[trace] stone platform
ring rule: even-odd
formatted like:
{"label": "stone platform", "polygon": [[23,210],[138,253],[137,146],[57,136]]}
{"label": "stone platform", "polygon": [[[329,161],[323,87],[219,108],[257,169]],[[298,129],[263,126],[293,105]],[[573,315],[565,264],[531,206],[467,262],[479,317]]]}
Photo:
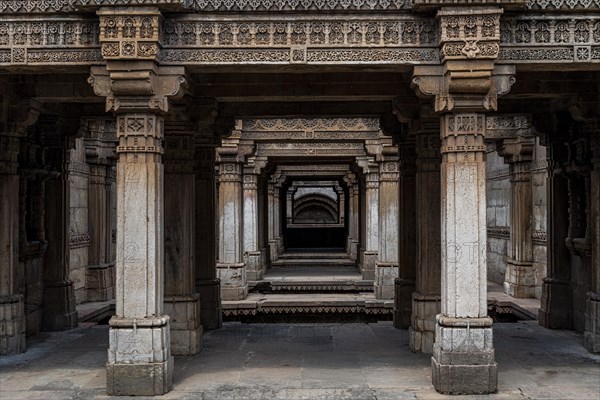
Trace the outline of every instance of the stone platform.
{"label": "stone platform", "polygon": [[297,249],[297,251],[289,251],[279,255],[275,261],[272,261],[272,267],[275,269],[296,269],[329,270],[333,268],[346,269],[352,268],[356,270],[356,261],[351,259],[347,253],[338,251],[318,252]]}
{"label": "stone platform", "polygon": [[351,292],[355,293],[362,292],[373,292],[373,280],[363,280],[361,275],[355,267],[335,267],[333,268],[272,268],[265,275],[263,280],[249,282],[249,291],[254,292],[266,293],[277,292],[304,293],[311,292],[323,293],[340,292]]}

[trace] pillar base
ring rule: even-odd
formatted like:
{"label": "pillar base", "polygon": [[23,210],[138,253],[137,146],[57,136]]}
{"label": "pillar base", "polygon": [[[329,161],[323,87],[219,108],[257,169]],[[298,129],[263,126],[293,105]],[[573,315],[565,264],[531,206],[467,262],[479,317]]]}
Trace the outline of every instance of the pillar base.
{"label": "pillar base", "polygon": [[415,289],[415,280],[399,278],[395,279],[395,293],[393,315],[393,323],[395,328],[404,329],[409,328],[411,324],[412,304],[412,295]]}
{"label": "pillar base", "polygon": [[25,328],[26,324],[24,313],[24,303],[22,295],[13,295],[11,296],[0,296],[0,355],[18,354],[25,352],[26,348]]}
{"label": "pillar base", "polygon": [[535,298],[535,279],[533,266],[531,262],[521,262],[510,259],[505,259],[507,265],[505,277],[504,288],[505,293],[516,298]]}
{"label": "pillar base", "polygon": [[106,365],[107,377],[107,394],[112,395],[144,395],[149,396],[166,394],[172,387],[173,367],[173,358],[170,352],[170,328],[168,315],[157,318],[129,319],[113,317],[110,321],[108,360]]}
{"label": "pillar base", "polygon": [[362,273],[362,280],[375,280],[375,271],[377,256],[378,253],[375,251],[363,251],[361,254],[360,265],[360,269]]}
{"label": "pillar base", "polygon": [[552,278],[544,278],[543,283],[541,305],[539,312],[539,324],[545,328],[554,329],[568,329],[572,328],[572,313],[571,304],[570,281]]}
{"label": "pillar base", "polygon": [[600,294],[596,293],[590,292],[587,299],[587,307],[585,317],[585,329],[583,339],[584,347],[589,351],[595,353],[600,353]]}
{"label": "pillar base", "polygon": [[440,313],[440,308],[441,304],[439,295],[424,295],[415,292],[412,296],[412,317],[411,326],[409,330],[409,346],[412,351],[427,354],[432,354],[435,339],[436,319],[436,315]]}
{"label": "pillar base", "polygon": [[200,297],[198,293],[188,296],[168,296],[164,298],[164,313],[170,316],[170,326],[171,330],[170,334],[171,354],[176,355],[191,355],[198,354],[202,348],[202,339],[203,329],[201,323]]}
{"label": "pillar base", "polygon": [[196,290],[200,296],[201,313],[200,311],[202,326],[206,330],[218,329],[222,327],[222,313],[220,289],[220,283],[219,279],[201,279],[196,281]]}
{"label": "pillar base", "polygon": [[255,252],[248,252],[244,254],[244,259],[246,266],[246,272],[247,280],[254,281],[263,280],[263,273],[264,269],[263,265],[264,263],[261,251],[257,251]]}
{"label": "pillar base", "polygon": [[436,319],[436,341],[433,347],[432,366],[432,383],[437,391],[444,394],[461,394],[465,395],[476,394],[487,394],[497,392],[497,366],[494,353],[491,323],[491,318],[473,318],[465,319],[443,317],[439,314]]}
{"label": "pillar base", "polygon": [[246,298],[248,293],[248,287],[246,275],[245,264],[243,263],[217,263],[217,273],[221,286],[221,300],[242,300]]}
{"label": "pillar base", "polygon": [[278,259],[278,255],[279,255],[277,242],[274,240],[270,240],[268,245],[270,257],[271,262],[279,260]]}
{"label": "pillar base", "polygon": [[86,275],[87,297],[87,301],[92,302],[99,302],[112,300],[114,297],[115,269],[113,264],[102,264],[100,265],[92,265],[88,266]]}
{"label": "pillar base", "polygon": [[398,276],[399,271],[399,267],[397,264],[382,262],[376,262],[374,286],[375,295],[376,299],[393,300],[395,295],[395,280]]}
{"label": "pillar base", "polygon": [[44,297],[44,309],[42,319],[42,324],[43,330],[50,331],[59,331],[72,329],[78,327],[78,315],[76,309],[76,304],[72,281],[60,281],[58,282],[45,282]]}

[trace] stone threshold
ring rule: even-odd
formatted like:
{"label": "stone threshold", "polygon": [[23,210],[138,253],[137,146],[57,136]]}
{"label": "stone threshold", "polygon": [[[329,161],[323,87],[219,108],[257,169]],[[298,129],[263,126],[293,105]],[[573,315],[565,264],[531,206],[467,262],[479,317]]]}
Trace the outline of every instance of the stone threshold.
{"label": "stone threshold", "polygon": [[80,304],[76,306],[76,310],[78,314],[78,318],[79,322],[96,322],[101,321],[115,314],[115,300],[109,300],[111,301],[97,302],[89,302]]}
{"label": "stone threshold", "polygon": [[362,292],[372,292],[374,281],[370,280],[321,280],[317,282],[309,280],[263,280],[259,281],[249,281],[248,283],[250,292],[268,293],[275,292],[343,292],[351,292],[355,293]]}
{"label": "stone threshold", "polygon": [[265,294],[251,293],[245,300],[233,301],[222,301],[224,317],[239,316],[253,316],[261,314],[354,314],[377,315],[391,315],[393,310],[393,300],[376,300],[373,293],[348,294],[344,293],[328,294]]}
{"label": "stone threshold", "polygon": [[538,315],[541,304],[540,299],[530,298],[514,298],[505,293],[502,286],[496,283],[488,281],[488,310],[493,310],[499,314],[512,314],[521,319],[538,320]]}

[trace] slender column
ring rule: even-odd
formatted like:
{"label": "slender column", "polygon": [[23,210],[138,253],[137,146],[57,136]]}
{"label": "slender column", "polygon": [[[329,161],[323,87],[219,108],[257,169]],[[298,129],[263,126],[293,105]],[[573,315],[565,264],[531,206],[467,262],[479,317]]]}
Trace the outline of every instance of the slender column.
{"label": "slender column", "polygon": [[399,200],[400,208],[399,239],[399,274],[395,282],[394,327],[404,329],[409,327],[411,323],[412,303],[412,295],[415,289],[416,259],[416,251],[415,188],[415,152],[414,139],[412,135],[405,139],[401,146],[400,173],[399,178],[400,196]]}
{"label": "slender column", "polygon": [[539,321],[542,326],[553,329],[572,329],[572,311],[570,281],[570,253],[565,243],[568,233],[569,224],[568,205],[568,180],[563,170],[563,164],[565,160],[565,148],[562,142],[550,142],[547,147],[548,161],[548,174],[546,187],[547,197],[547,275],[543,280],[541,304],[539,315]]}
{"label": "slender column", "polygon": [[424,121],[424,129],[418,133],[416,140],[416,228],[417,266],[415,291],[412,296],[413,304],[410,333],[410,346],[411,350],[429,354],[433,352],[433,345],[435,336],[436,316],[440,311],[441,269],[440,242],[440,166],[441,160],[439,134],[439,117],[434,121]]}
{"label": "slender column", "polygon": [[0,205],[0,258],[0,355],[23,353],[26,347],[25,332],[26,325],[24,311],[24,302],[23,295],[18,292],[17,285],[19,242],[19,177],[17,173],[18,165],[17,157],[19,152],[19,135],[2,132],[0,136]]}
{"label": "slender column", "polygon": [[263,279],[263,263],[262,254],[259,248],[259,219],[258,196],[258,177],[253,167],[244,169],[243,186],[243,220],[244,262],[246,266],[247,279],[254,281]]}
{"label": "slender column", "polygon": [[[195,219],[195,190],[193,134],[186,121],[169,120],[165,127],[166,133],[164,164],[165,164],[165,179],[169,184],[169,190],[165,191],[164,199],[165,203],[165,290],[164,305],[165,313],[170,316],[171,338],[171,352],[175,355],[192,355],[200,352],[202,345],[202,331],[200,308],[200,298],[195,289]],[[186,111],[179,109],[178,113]]]}
{"label": "slender column", "polygon": [[442,262],[441,285],[441,312],[436,318],[436,330],[432,361],[432,379],[434,387],[440,392],[459,393],[487,393],[496,391],[497,381],[497,365],[495,361],[492,334],[492,319],[487,316],[486,253],[486,178],[484,134],[485,118],[484,114],[450,114],[442,117],[441,134],[442,141],[441,192],[441,258]]}
{"label": "slender column", "polygon": [[87,136],[84,140],[86,149],[86,160],[90,167],[90,173],[88,191],[88,224],[90,236],[90,242],[88,250],[88,265],[86,275],[87,301],[107,301],[114,298],[115,267],[111,252],[112,236],[111,199],[112,194],[110,176],[113,162],[116,157],[115,150],[116,137],[115,132],[114,120],[102,119],[92,119],[87,121]]}
{"label": "slender column", "polygon": [[374,170],[370,171],[366,174],[365,189],[365,244],[365,248],[361,253],[361,264],[362,278],[366,280],[375,280],[375,271],[379,242],[379,171],[374,171],[375,168],[369,168]]}
{"label": "slender column", "polygon": [[377,299],[394,299],[395,291],[395,280],[398,276],[398,253],[399,201],[399,171],[398,156],[393,154],[385,155],[380,165],[379,208],[379,243],[374,282],[375,295]]}
{"label": "slender column", "polygon": [[268,243],[270,259],[271,262],[278,260],[278,255],[276,237],[276,224],[278,212],[278,207],[275,201],[275,196],[276,188],[274,182],[270,181],[268,183]]}
{"label": "slender column", "polygon": [[222,158],[219,167],[218,221],[219,239],[217,269],[218,277],[221,282],[221,295],[223,300],[240,300],[247,297],[248,289],[245,266],[243,259],[243,199],[242,176],[242,164],[234,160]]}
{"label": "slender column", "polygon": [[584,346],[590,351],[596,353],[600,353],[600,133],[597,128],[590,132],[592,136],[591,143],[593,158],[592,157],[593,168],[590,179],[591,179],[590,189],[591,189],[589,206],[591,215],[587,222],[591,225],[592,260],[591,264],[592,274],[592,291],[588,293],[585,321],[584,342]]}
{"label": "slender column", "polygon": [[511,197],[510,208],[510,222],[511,256],[506,258],[507,266],[504,285],[505,292],[513,297],[522,298],[535,297],[535,280],[533,266],[532,219],[533,212],[532,201],[531,173],[530,168],[535,140],[533,136],[520,136],[516,138],[503,140],[498,147],[499,153],[510,166]]}
{"label": "slender column", "polygon": [[[46,236],[48,243],[48,248],[44,258],[45,266],[44,309],[42,319],[42,326],[44,330],[54,331],[71,329],[77,327],[78,323],[73,283],[69,278],[70,264],[70,250],[69,246],[70,230],[70,185],[68,173],[69,157],[70,153],[67,149],[68,139],[61,137],[60,132],[48,132],[46,138],[49,143],[48,155],[50,164],[58,170],[60,174],[47,180],[45,186],[45,209],[54,211],[45,213]],[[43,126],[49,130],[61,122],[54,119],[43,121]]]}
{"label": "slender column", "polygon": [[348,189],[348,232],[346,244],[346,248],[349,255],[352,260],[356,260],[357,256],[358,234],[357,230],[358,220],[358,202],[356,201],[359,194],[357,190],[356,178],[354,174],[350,173],[343,179],[346,181]]}
{"label": "slender column", "polygon": [[163,146],[163,118],[151,113],[125,113],[117,116],[117,135],[119,139],[117,171],[117,215],[116,312],[110,321],[108,360],[107,365],[107,386],[109,394],[142,394],[146,395],[161,394],[169,391],[172,385],[173,360],[170,350],[170,330],[169,317],[163,310],[164,270],[164,176],[162,160]]}
{"label": "slender column", "polygon": [[360,241],[360,187],[356,178],[352,186],[352,191],[353,195],[350,201],[352,202],[352,207],[351,218],[353,222],[351,232],[352,238],[351,242],[352,254],[354,254],[354,260],[358,260],[358,256]]}
{"label": "slender column", "polygon": [[274,210],[274,234],[276,246],[277,255],[282,254],[284,249],[283,242],[283,237],[282,226],[283,218],[281,196],[282,183],[280,178],[275,184],[273,196]]}
{"label": "slender column", "polygon": [[215,148],[211,145],[202,144],[196,146],[195,157],[197,161],[196,168],[196,184],[195,231],[196,291],[200,294],[201,302],[201,319],[204,329],[219,329],[222,325],[222,316],[220,286],[220,281],[216,276],[217,272],[215,267],[216,263],[216,218],[215,191],[214,160]]}

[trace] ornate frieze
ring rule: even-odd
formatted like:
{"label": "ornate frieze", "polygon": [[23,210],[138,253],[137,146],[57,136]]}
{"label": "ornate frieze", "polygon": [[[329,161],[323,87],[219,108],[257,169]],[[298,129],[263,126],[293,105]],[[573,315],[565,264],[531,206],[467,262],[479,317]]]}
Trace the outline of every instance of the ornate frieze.
{"label": "ornate frieze", "polygon": [[242,138],[254,140],[316,140],[339,139],[354,140],[379,139],[379,118],[320,118],[318,119],[248,119],[242,120]]}
{"label": "ornate frieze", "polygon": [[598,15],[588,14],[579,14],[575,15],[542,15],[502,18],[500,35],[501,47],[499,58],[500,62],[514,63],[525,62],[530,63],[534,61],[544,63],[569,62],[600,62],[600,22]]}
{"label": "ornate frieze", "polygon": [[332,156],[364,156],[366,153],[364,143],[342,142],[335,142],[329,143],[325,142],[317,143],[308,143],[299,142],[295,143],[257,143],[257,155],[262,156],[286,156],[290,157],[307,156],[318,156],[323,155]]}
{"label": "ornate frieze", "polygon": [[600,9],[600,0],[527,0],[525,7],[530,10],[558,11],[577,10],[596,10]]}
{"label": "ornate frieze", "polygon": [[122,14],[118,14],[112,9],[103,9],[98,12],[100,19],[100,31],[99,38],[102,44],[102,54],[105,60],[132,59],[156,59],[159,54],[162,36],[162,16],[158,9],[149,8],[151,9],[136,9],[133,15],[130,10],[125,10]]}
{"label": "ornate frieze", "polygon": [[0,64],[91,64],[102,60],[99,45],[98,35],[99,29],[95,19],[80,16],[74,17],[59,16],[54,18],[50,21],[38,20],[25,20],[18,18],[3,18],[0,22]]}

